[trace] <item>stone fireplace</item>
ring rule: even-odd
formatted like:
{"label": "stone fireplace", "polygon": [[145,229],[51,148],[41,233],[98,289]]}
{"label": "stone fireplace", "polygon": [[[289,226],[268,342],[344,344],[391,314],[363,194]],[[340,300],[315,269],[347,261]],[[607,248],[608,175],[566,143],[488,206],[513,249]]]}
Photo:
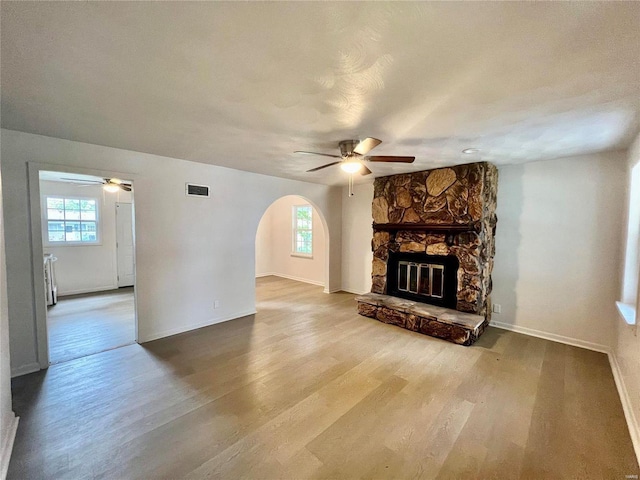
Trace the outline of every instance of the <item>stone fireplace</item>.
{"label": "stone fireplace", "polygon": [[483,162],[421,172],[377,178],[374,183],[372,248],[373,252],[372,293],[357,297],[359,313],[389,323],[466,345],[473,343],[484,330],[490,319],[491,272],[493,265],[496,218],[497,168],[490,163]]}

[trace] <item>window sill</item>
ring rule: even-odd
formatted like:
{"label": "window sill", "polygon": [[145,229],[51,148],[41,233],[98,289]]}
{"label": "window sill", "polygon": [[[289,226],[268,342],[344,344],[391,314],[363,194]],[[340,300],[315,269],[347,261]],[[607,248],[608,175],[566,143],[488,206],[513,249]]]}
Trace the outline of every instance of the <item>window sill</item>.
{"label": "window sill", "polygon": [[90,246],[102,246],[102,242],[62,242],[58,243],[43,243],[43,247],[46,248],[72,247],[83,246],[85,247]]}
{"label": "window sill", "polygon": [[617,305],[618,312],[623,320],[629,325],[636,325],[636,309],[631,305],[620,302],[616,302],[616,307]]}
{"label": "window sill", "polygon": [[290,256],[295,257],[305,258],[309,259],[313,259],[313,254],[308,254],[292,252],[290,255]]}

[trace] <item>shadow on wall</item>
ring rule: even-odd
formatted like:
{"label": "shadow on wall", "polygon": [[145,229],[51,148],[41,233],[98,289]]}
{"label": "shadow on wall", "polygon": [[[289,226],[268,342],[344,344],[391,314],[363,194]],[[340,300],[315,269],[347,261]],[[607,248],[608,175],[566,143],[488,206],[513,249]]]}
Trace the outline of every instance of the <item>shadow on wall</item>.
{"label": "shadow on wall", "polygon": [[499,180],[497,206],[496,249],[492,278],[493,288],[491,295],[492,303],[499,303],[501,310],[500,314],[492,313],[492,322],[514,324],[515,320],[518,301],[517,294],[517,286],[519,278],[519,255],[522,239],[521,224],[520,220],[522,216],[524,200],[523,186],[524,166],[511,166],[499,169]]}

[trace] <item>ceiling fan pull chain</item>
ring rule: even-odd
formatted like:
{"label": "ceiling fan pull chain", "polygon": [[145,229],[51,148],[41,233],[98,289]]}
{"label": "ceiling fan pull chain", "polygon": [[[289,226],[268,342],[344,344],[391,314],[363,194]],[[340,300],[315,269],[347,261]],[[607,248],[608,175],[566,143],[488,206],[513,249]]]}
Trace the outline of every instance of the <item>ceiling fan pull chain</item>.
{"label": "ceiling fan pull chain", "polygon": [[349,183],[348,181],[349,188],[349,192],[348,196],[350,197],[354,196],[353,189],[353,180],[354,174],[352,173],[350,173],[349,178]]}

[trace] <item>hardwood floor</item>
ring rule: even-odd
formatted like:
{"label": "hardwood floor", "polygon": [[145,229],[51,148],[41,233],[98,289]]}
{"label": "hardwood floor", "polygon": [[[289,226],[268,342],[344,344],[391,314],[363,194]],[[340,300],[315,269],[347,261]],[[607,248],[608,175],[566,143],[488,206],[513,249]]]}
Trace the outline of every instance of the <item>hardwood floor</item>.
{"label": "hardwood floor", "polygon": [[254,478],[265,479],[342,478],[615,479],[639,473],[607,358],[603,354],[490,328],[473,347],[458,346],[359,316],[351,293],[323,294],[322,288],[268,276],[257,281],[258,314],[142,345],[133,345],[53,366],[46,371],[14,379],[14,407],[21,420],[9,471],[9,479],[84,478]]}
{"label": "hardwood floor", "polygon": [[135,342],[135,312],[133,287],[104,292],[65,297],[61,297],[56,305],[48,308],[48,316],[47,320],[49,343],[49,357],[52,364],[89,355]]}

